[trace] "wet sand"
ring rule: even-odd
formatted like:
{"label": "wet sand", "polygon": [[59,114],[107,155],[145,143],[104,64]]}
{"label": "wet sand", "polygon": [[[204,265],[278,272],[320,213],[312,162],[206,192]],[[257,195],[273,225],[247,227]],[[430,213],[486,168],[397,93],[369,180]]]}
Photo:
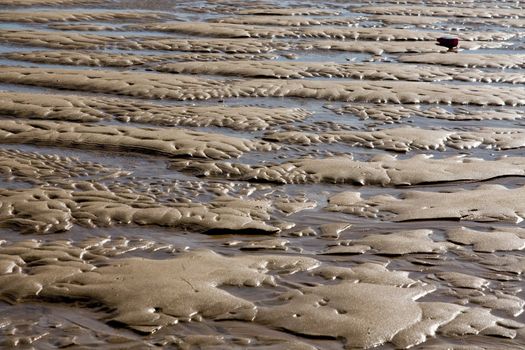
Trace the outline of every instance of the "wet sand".
{"label": "wet sand", "polygon": [[[525,345],[524,286],[525,260],[525,131],[524,46],[525,8],[518,1],[431,0],[328,2],[273,1],[55,0],[0,1],[0,347],[4,349],[296,349],[523,349]],[[461,39],[458,53],[436,45],[435,39],[449,34]]]}

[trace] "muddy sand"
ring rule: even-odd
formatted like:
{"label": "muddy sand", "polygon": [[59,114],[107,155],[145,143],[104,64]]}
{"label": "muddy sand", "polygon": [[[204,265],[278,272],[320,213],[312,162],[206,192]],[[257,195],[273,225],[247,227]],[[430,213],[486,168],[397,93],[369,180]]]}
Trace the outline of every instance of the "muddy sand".
{"label": "muddy sand", "polygon": [[[525,254],[525,92],[523,35],[525,7],[516,1],[388,0],[343,2],[196,1],[0,0],[0,349],[255,349],[276,350],[395,349],[516,350],[525,348]],[[434,43],[441,36],[459,37],[459,48],[452,53]]]}

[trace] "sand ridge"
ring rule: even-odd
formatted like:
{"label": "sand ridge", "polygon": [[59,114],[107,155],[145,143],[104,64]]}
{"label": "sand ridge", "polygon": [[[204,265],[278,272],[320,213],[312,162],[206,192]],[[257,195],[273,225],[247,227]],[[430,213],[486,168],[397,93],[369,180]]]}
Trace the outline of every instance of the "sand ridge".
{"label": "sand ridge", "polygon": [[[326,40],[314,41],[306,40],[293,43],[282,41],[238,39],[233,40],[221,39],[175,39],[162,37],[138,36],[133,38],[116,35],[104,35],[88,33],[76,33],[65,31],[13,30],[0,30],[0,38],[1,42],[40,47],[46,47],[56,49],[93,49],[117,47],[124,50],[159,50],[208,53],[220,53],[257,54],[271,52],[277,50],[289,50],[293,48],[301,50],[327,50],[357,52],[364,52],[379,55],[384,52],[391,53],[421,53],[444,52],[447,48],[440,47],[429,41],[394,41],[390,42],[380,41],[342,41]],[[482,48],[501,48],[507,46],[505,41],[461,41],[461,48],[469,50],[476,50]]]}
{"label": "sand ridge", "polygon": [[100,24],[78,23],[52,23],[47,25],[47,28],[54,30],[67,31],[79,31],[83,32],[96,31],[119,31],[118,27],[112,25],[104,24]]}
{"label": "sand ridge", "polygon": [[150,196],[126,192],[113,192],[103,188],[83,191],[67,190],[50,187],[35,187],[30,189],[16,190],[0,189],[2,204],[0,211],[0,224],[5,227],[18,228],[25,232],[53,233],[71,230],[74,224],[80,224],[89,227],[123,224],[152,225],[175,228],[180,227],[192,227],[206,230],[243,231],[274,233],[280,231],[277,227],[269,225],[264,221],[269,220],[270,203],[264,202],[222,197],[207,205],[199,203],[183,203],[167,206],[158,203]]}
{"label": "sand ridge", "polygon": [[473,245],[473,250],[481,252],[510,251],[508,250],[521,250],[525,249],[525,230],[520,228],[506,227],[500,230],[493,228],[488,232],[469,229],[465,227],[461,227],[447,231],[447,238],[451,241],[460,244],[469,245]]}
{"label": "sand ridge", "polygon": [[0,42],[19,44],[34,46],[41,46],[58,49],[76,49],[80,48],[85,49],[91,48],[91,49],[109,46],[125,39],[121,36],[103,36],[94,34],[76,33],[43,31],[27,30],[4,30],[0,30]]}
{"label": "sand ridge", "polygon": [[[399,40],[432,41],[442,35],[440,33],[429,31],[417,31],[405,29],[379,28],[358,28],[324,27],[320,28],[306,27],[301,27],[293,29],[280,27],[260,26],[254,26],[238,24],[222,23],[193,22],[189,23],[181,22],[164,22],[155,24],[133,25],[131,28],[154,31],[162,31],[201,36],[228,38],[319,38],[333,39],[376,40],[390,41]],[[458,34],[458,37],[463,40],[472,41],[503,41],[511,39],[517,34],[502,32],[463,32]]]}
{"label": "sand ridge", "polygon": [[192,52],[215,53],[248,53],[253,54],[270,52],[276,49],[285,49],[291,46],[285,43],[266,41],[240,40],[206,39],[174,39],[149,36],[126,37],[119,35],[103,35],[88,33],[77,33],[62,31],[12,30],[0,30],[0,41],[4,42],[57,49],[95,49],[116,47],[126,50],[159,50]]}
{"label": "sand ridge", "polygon": [[269,127],[306,119],[312,114],[300,108],[268,108],[252,106],[225,106],[221,105],[199,106],[169,106],[140,101],[128,101],[109,98],[68,95],[57,95],[1,92],[0,90],[0,114],[21,118],[70,121],[69,122],[92,122],[115,119],[122,122],[128,122],[170,126],[209,127],[207,126],[227,127],[238,130],[262,130]]}
{"label": "sand ridge", "polygon": [[39,23],[62,22],[89,21],[118,21],[141,20],[158,20],[167,16],[161,13],[147,12],[134,13],[126,11],[120,12],[111,11],[105,12],[82,12],[47,10],[48,11],[35,12],[3,11],[0,15],[0,22],[18,22]]}
{"label": "sand ridge", "polygon": [[320,183],[348,183],[358,185],[405,186],[429,183],[435,183],[459,181],[477,181],[506,176],[525,176],[525,159],[520,157],[502,158],[494,161],[458,156],[439,159],[435,159],[428,155],[417,155],[411,158],[399,160],[392,156],[376,156],[367,162],[355,161],[348,157],[336,157],[321,159],[299,159],[272,166],[252,166],[244,164],[221,162],[203,162],[184,160],[172,162],[170,168],[191,173],[200,176],[217,176],[235,180],[270,182],[281,184]]}
{"label": "sand ridge", "polygon": [[221,17],[222,18],[213,19],[212,22],[217,23],[243,24],[252,25],[288,26],[295,26],[299,27],[302,26],[325,25],[336,25],[349,26],[359,23],[359,19],[355,19],[346,17],[327,17],[323,18],[315,17],[317,18],[297,16],[281,16],[269,15],[261,16],[253,15],[251,16]]}
{"label": "sand ridge", "polygon": [[420,15],[427,16],[445,16],[468,17],[495,18],[504,18],[508,17],[513,18],[521,18],[525,17],[525,12],[521,9],[489,8],[460,8],[462,7],[457,8],[433,6],[429,7],[423,6],[397,6],[383,6],[379,7],[371,6],[365,6],[354,9],[357,12],[370,14],[393,15],[418,16]]}
{"label": "sand ridge", "polygon": [[65,6],[74,6],[86,4],[95,4],[100,3],[100,0],[17,0],[15,4],[10,0],[0,0],[0,5],[19,6],[58,6],[56,5]]}
{"label": "sand ridge", "polygon": [[[326,39],[317,41],[306,41],[298,44],[298,49],[309,50],[327,50],[347,52],[357,52],[368,53],[378,55],[385,53],[397,54],[398,53],[438,53],[447,52],[446,48],[434,44],[436,43],[429,41],[374,41],[358,40],[338,41]],[[483,48],[502,48],[507,46],[506,42],[502,41],[461,41],[460,48],[466,50],[477,50]]]}
{"label": "sand ridge", "polygon": [[448,18],[444,17],[423,16],[419,16],[385,15],[373,15],[365,18],[375,21],[379,21],[389,25],[397,24],[401,24],[414,25],[418,27],[426,28],[427,27],[431,28],[435,25],[439,23],[443,23],[448,21]]}
{"label": "sand ridge", "polygon": [[181,75],[173,76],[159,74],[136,72],[93,71],[85,70],[81,72],[75,70],[7,67],[0,70],[0,82],[85,91],[109,93],[147,98],[187,100],[198,100],[214,98],[247,97],[295,97],[345,101],[369,102],[470,104],[479,105],[509,105],[513,106],[525,104],[525,93],[522,89],[514,88],[445,85],[423,82],[373,81],[348,81],[336,82],[307,80],[303,81],[276,81],[260,79],[225,81],[197,78]]}
{"label": "sand ridge", "polygon": [[371,119],[375,122],[382,123],[388,123],[401,122],[404,118],[418,117],[444,120],[459,121],[507,120],[518,120],[523,119],[525,115],[518,110],[513,110],[493,108],[489,110],[458,107],[451,110],[438,106],[433,106],[426,108],[422,108],[419,106],[395,105],[376,104],[368,105],[361,105],[353,103],[354,104],[345,104],[341,106],[325,105],[324,107],[339,115],[350,115],[358,117],[362,120],[366,120]]}
{"label": "sand ridge", "polygon": [[401,231],[385,234],[372,234],[360,239],[339,241],[335,244],[329,246],[322,254],[333,255],[364,253],[371,250],[377,254],[386,255],[402,255],[416,253],[434,253],[436,254],[443,253],[450,249],[458,249],[455,244],[447,242],[435,242],[430,236],[433,231],[421,229],[422,230]]}
{"label": "sand ridge", "polygon": [[340,64],[328,62],[293,62],[271,61],[239,61],[233,65],[229,62],[210,62],[205,64],[194,62],[172,63],[159,64],[153,68],[159,71],[171,73],[190,74],[220,75],[259,78],[299,79],[316,77],[339,78],[350,78],[364,80],[396,80],[424,82],[432,82],[456,80],[471,82],[496,82],[518,84],[525,84],[525,79],[521,73],[493,72],[484,72],[479,70],[451,68],[432,67],[391,63],[385,64],[377,63],[372,66],[363,63],[353,64]]}
{"label": "sand ridge", "polygon": [[234,157],[238,157],[243,153],[253,150],[268,151],[275,150],[278,146],[259,141],[255,141],[218,134],[204,133],[181,129],[165,129],[105,126],[91,125],[84,125],[75,123],[44,121],[32,121],[26,122],[22,121],[2,120],[0,130],[4,143],[31,143],[51,145],[61,145],[67,147],[79,146],[85,148],[109,147],[131,151],[151,153],[174,157],[200,157],[216,159],[222,159]]}
{"label": "sand ridge", "polygon": [[35,152],[23,152],[19,150],[2,149],[0,152],[0,174],[9,181],[20,180],[36,184],[42,184],[48,181],[62,180],[72,178],[84,178],[89,177],[97,179],[110,178],[117,178],[121,176],[129,174],[129,172],[124,171],[119,168],[113,167],[108,167],[98,163],[82,161],[77,158],[73,157],[40,154]]}
{"label": "sand ridge", "polygon": [[9,52],[0,56],[13,60],[17,60],[49,64],[76,65],[111,67],[126,67],[146,65],[165,62],[190,61],[204,62],[209,61],[223,61],[266,60],[274,59],[278,56],[270,54],[235,54],[207,53],[181,54],[140,55],[128,53],[122,54],[116,54],[88,51],[84,52],[59,50],[58,51]]}
{"label": "sand ridge", "polygon": [[525,208],[519,199],[523,194],[525,187],[510,189],[500,185],[481,185],[475,189],[451,192],[406,191],[400,198],[389,195],[378,195],[366,199],[362,198],[358,192],[343,192],[332,196],[329,200],[328,210],[339,211],[363,216],[380,217],[394,221],[428,220],[439,219],[487,222],[505,222],[520,223],[525,215]]}
{"label": "sand ridge", "polygon": [[249,9],[241,10],[237,11],[237,14],[242,15],[261,15],[284,16],[319,16],[334,15],[338,15],[341,13],[334,10],[321,8],[307,7],[285,8],[279,7],[273,8],[269,7],[271,8]]}
{"label": "sand ridge", "polygon": [[442,65],[450,66],[475,68],[479,67],[486,68],[500,68],[504,69],[519,68],[523,68],[525,65],[525,55],[514,54],[510,55],[500,54],[496,55],[470,54],[465,54],[459,53],[455,55],[442,55],[429,53],[427,54],[410,55],[402,56],[398,59],[402,62],[411,63],[420,63]]}
{"label": "sand ridge", "polygon": [[288,131],[269,133],[263,138],[269,141],[307,145],[319,143],[331,143],[340,142],[355,146],[381,149],[399,152],[406,152],[414,150],[434,150],[445,151],[448,147],[460,150],[465,150],[479,147],[500,150],[506,150],[524,147],[523,131],[519,128],[506,129],[492,128],[473,128],[469,131],[461,130],[426,129],[411,127],[399,127],[373,131],[343,131],[327,132],[315,134],[306,132]]}

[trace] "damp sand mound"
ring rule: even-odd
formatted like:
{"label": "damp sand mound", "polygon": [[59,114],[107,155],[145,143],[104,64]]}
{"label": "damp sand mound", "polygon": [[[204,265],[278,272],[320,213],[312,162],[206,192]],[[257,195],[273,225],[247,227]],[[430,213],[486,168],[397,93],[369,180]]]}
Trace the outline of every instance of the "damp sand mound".
{"label": "damp sand mound", "polygon": [[[419,344],[437,333],[447,336],[460,336],[468,334],[488,333],[512,339],[523,324],[489,314],[491,309],[473,308],[442,302],[419,302],[420,298],[435,291],[435,287],[408,278],[406,273],[388,270],[382,265],[369,263],[347,268],[324,265],[312,258],[274,255],[249,255],[226,257],[208,250],[202,250],[184,253],[174,258],[158,260],[142,258],[121,258],[97,263],[99,251],[91,249],[92,243],[78,247],[64,241],[45,244],[34,241],[25,241],[0,248],[0,295],[11,302],[19,302],[40,300],[80,302],[93,299],[110,310],[105,319],[140,332],[153,332],[163,327],[180,322],[200,321],[204,319],[251,321],[309,336],[340,337],[344,339],[347,347],[369,348],[389,342],[400,347],[408,347]],[[288,274],[307,271],[327,278],[338,276],[343,282],[312,287],[302,287],[279,293],[274,306],[257,306],[252,302],[230,293],[220,287],[255,288],[274,288]],[[356,284],[356,278],[364,280]]]}
{"label": "damp sand mound", "polygon": [[232,54],[210,53],[176,54],[140,55],[128,53],[120,54],[116,54],[88,51],[82,52],[61,50],[58,51],[9,52],[0,56],[12,60],[17,60],[38,63],[68,65],[90,66],[103,67],[122,67],[145,66],[150,66],[154,64],[166,62],[178,62],[195,61],[199,62],[218,61],[226,61],[228,62],[246,60],[269,60],[278,57],[271,54]]}
{"label": "damp sand mound", "polygon": [[150,20],[161,19],[166,16],[161,13],[147,12],[143,11],[139,13],[135,12],[121,12],[111,11],[103,12],[63,11],[46,11],[33,12],[9,11],[3,11],[0,15],[0,22],[13,22],[36,23],[67,22],[73,22],[80,21],[84,22],[89,21],[107,21],[111,22],[116,21],[143,20]]}
{"label": "damp sand mound", "polygon": [[276,150],[277,146],[269,143],[244,139],[218,134],[204,133],[181,129],[162,129],[89,125],[84,125],[76,123],[43,121],[23,121],[1,120],[0,135],[4,143],[19,144],[38,144],[67,147],[96,148],[110,148],[131,151],[141,153],[151,153],[174,157],[199,157],[219,159],[238,157],[242,154],[253,150],[266,151]]}
{"label": "damp sand mound", "polygon": [[517,327],[521,327],[520,323],[495,317],[487,310],[479,308],[467,308],[456,304],[433,302],[418,302],[417,300],[432,291],[432,287],[422,287],[402,288],[387,285],[364,283],[343,282],[335,285],[323,285],[312,287],[306,287],[283,294],[280,299],[285,304],[268,308],[261,308],[257,316],[256,321],[295,333],[313,337],[327,336],[333,338],[344,338],[346,348],[371,348],[389,342],[400,348],[407,348],[424,342],[428,336],[432,336],[438,333],[445,335],[456,335],[477,334],[484,331],[508,337],[515,337]]}
{"label": "damp sand mound", "polygon": [[[372,41],[360,40],[338,41],[328,40],[310,41],[305,41],[297,44],[297,49],[308,50],[334,51],[367,53],[375,55],[381,55],[384,53],[396,54],[407,53],[445,53],[447,49],[437,45],[431,41]],[[460,48],[467,50],[476,50],[488,48],[497,49],[507,47],[509,44],[503,41],[461,41]]]}
{"label": "damp sand mound", "polygon": [[[292,49],[309,50],[361,52],[380,55],[384,52],[389,53],[429,53],[444,52],[448,49],[436,45],[430,41],[419,41],[415,43],[411,41],[336,41],[332,40],[288,42],[282,41],[239,39],[232,40],[222,39],[176,39],[148,36],[127,37],[116,35],[106,35],[86,33],[73,33],[65,31],[8,30],[0,30],[0,42],[30,46],[72,50],[83,49],[90,49],[117,48],[125,50],[158,50],[190,52],[240,54],[257,54],[275,51],[287,51]],[[461,41],[461,48],[469,50],[475,50],[483,48],[502,48],[509,46],[503,41]]]}
{"label": "damp sand mound", "polygon": [[517,157],[502,158],[494,161],[458,156],[440,159],[434,159],[428,155],[418,155],[408,159],[400,160],[388,155],[375,156],[369,162],[355,161],[347,157],[336,157],[321,159],[300,159],[272,166],[239,164],[223,162],[202,162],[190,160],[172,161],[170,168],[204,177],[214,176],[237,180],[268,182],[282,184],[323,183],[347,183],[361,185],[393,186],[462,181],[481,181],[504,176],[525,176],[525,158]]}
{"label": "damp sand mound", "polygon": [[406,118],[418,117],[425,118],[455,121],[473,121],[496,120],[507,120],[511,121],[525,118],[525,113],[519,110],[512,110],[500,108],[482,109],[467,108],[463,107],[450,108],[445,108],[438,106],[431,106],[423,109],[421,106],[397,105],[379,104],[361,105],[354,103],[340,106],[326,105],[324,107],[339,115],[344,115],[355,116],[362,120],[372,119],[374,122],[387,123],[399,122]]}
{"label": "damp sand mound", "polygon": [[293,97],[343,101],[394,103],[434,103],[488,105],[525,105],[525,93],[523,89],[517,88],[489,87],[473,85],[449,85],[418,82],[378,81],[346,81],[338,82],[297,80],[299,81],[280,81],[260,79],[224,81],[205,79],[181,75],[174,77],[170,75],[148,73],[77,70],[7,67],[0,72],[0,82],[64,89],[115,94],[146,98],[186,100],[201,100],[215,98],[250,97]]}
{"label": "damp sand mound", "polygon": [[41,154],[33,152],[23,152],[18,150],[0,149],[0,174],[9,181],[19,180],[35,184],[42,184],[48,181],[53,181],[77,178],[92,178],[96,179],[111,178],[117,178],[129,173],[118,168],[109,167],[94,162],[82,161],[75,157]]}
{"label": "damp sand mound", "polygon": [[522,221],[525,216],[525,206],[520,199],[525,191],[525,187],[510,189],[501,185],[483,185],[471,190],[460,190],[448,192],[406,191],[398,198],[391,195],[379,195],[364,199],[358,192],[343,192],[330,197],[328,209],[334,211],[342,212],[369,217],[377,217],[397,222],[419,220],[459,220],[485,222],[509,222],[518,223]]}
{"label": "damp sand mound", "polygon": [[[182,22],[164,22],[132,26],[133,29],[176,33],[199,36],[225,38],[307,38],[316,38],[346,40],[344,39],[394,41],[398,40],[423,41],[432,41],[443,35],[441,33],[430,31],[388,28],[352,28],[330,27],[307,27],[289,28],[265,26],[254,26],[238,24],[199,22],[186,23]],[[456,34],[461,40],[472,41],[505,41],[514,38],[516,34],[504,32],[483,32],[460,32]]]}
{"label": "damp sand mound", "polygon": [[407,63],[415,63],[441,65],[471,68],[497,68],[506,69],[521,68],[525,67],[525,55],[514,54],[510,55],[504,54],[464,54],[460,53],[453,55],[446,55],[430,53],[426,54],[410,55],[400,56],[399,61]]}
{"label": "damp sand mound", "polygon": [[288,8],[278,7],[274,8],[270,7],[266,8],[262,8],[246,9],[237,11],[237,14],[242,15],[248,15],[252,16],[257,15],[282,16],[318,16],[335,15],[339,15],[340,12],[332,9],[324,8],[312,8],[314,7],[303,8],[299,7],[295,8]]}
{"label": "damp sand mound", "polygon": [[221,75],[254,78],[300,79],[316,77],[335,78],[350,78],[364,80],[378,80],[382,81],[389,80],[398,80],[431,82],[457,80],[471,82],[494,82],[518,84],[525,84],[525,79],[521,73],[491,72],[484,72],[480,70],[449,68],[443,68],[390,63],[386,64],[339,64],[328,62],[303,62],[261,61],[257,62],[245,61],[239,61],[233,65],[229,62],[212,62],[204,64],[195,62],[173,63],[162,64],[154,67],[154,69],[163,72],[185,74]]}
{"label": "damp sand mound", "polygon": [[307,145],[321,143],[345,143],[352,146],[383,149],[388,151],[407,152],[414,150],[434,150],[445,151],[448,147],[460,150],[474,149],[479,147],[488,149],[505,150],[525,147],[525,142],[523,135],[523,130],[518,128],[509,129],[491,128],[474,128],[469,131],[434,129],[426,129],[410,127],[399,127],[373,131],[339,131],[319,133],[313,133],[294,131],[289,131],[270,133],[264,136],[267,141]]}
{"label": "damp sand mound", "polygon": [[65,31],[8,30],[0,30],[0,42],[31,46],[73,50],[78,49],[92,49],[115,48],[126,50],[160,50],[210,53],[238,53],[253,54],[264,53],[276,50],[290,49],[290,44],[279,42],[274,42],[267,40],[241,40],[205,39],[175,39],[153,36],[146,36],[128,37],[116,35],[103,35],[87,33],[73,33]]}
{"label": "damp sand mound", "polygon": [[327,25],[332,25],[351,26],[359,23],[358,19],[343,17],[326,17],[322,18],[318,17],[288,16],[260,15],[254,15],[252,16],[246,16],[224,17],[214,19],[210,22],[221,23],[237,24],[250,25],[254,25],[258,26],[263,25],[277,26],[294,27],[308,26]]}
{"label": "damp sand mound", "polygon": [[407,254],[424,253],[441,254],[453,249],[458,249],[455,244],[447,242],[436,242],[430,236],[433,232],[430,230],[421,229],[419,230],[401,231],[384,234],[371,234],[359,239],[338,241],[330,246],[320,254],[329,255],[345,255],[360,254],[371,251],[376,254],[392,256],[399,256]]}
{"label": "damp sand mound", "polygon": [[[32,241],[2,249],[1,295],[15,301],[34,300],[95,300],[113,310],[108,321],[124,325],[139,332],[153,332],[164,326],[186,321],[206,319],[233,319],[251,321],[255,317],[256,307],[253,303],[222,290],[222,286],[255,287],[263,285],[274,286],[275,282],[271,272],[299,271],[311,269],[319,265],[316,260],[304,257],[266,256],[251,256],[225,257],[210,251],[191,252],[174,259],[158,260],[139,258],[120,259],[105,266],[97,267],[82,260],[83,249],[66,246],[44,246]],[[31,275],[22,273],[22,269],[32,271]],[[35,262],[43,266],[34,268]]]}
{"label": "damp sand mound", "polygon": [[525,11],[521,9],[491,8],[454,7],[426,6],[401,6],[383,6],[379,7],[373,6],[365,6],[353,9],[354,11],[368,14],[391,15],[414,16],[439,16],[470,17],[493,18],[504,18],[508,17],[513,18],[521,18],[525,17]]}
{"label": "damp sand mound", "polygon": [[126,191],[113,192],[106,189],[76,190],[67,190],[50,187],[37,187],[29,189],[19,190],[0,189],[0,199],[2,203],[0,210],[0,226],[18,228],[27,233],[52,233],[70,230],[75,223],[90,227],[103,226],[111,226],[117,224],[153,225],[168,227],[181,227],[202,228],[206,230],[245,231],[274,233],[280,229],[265,223],[269,218],[270,203],[263,201],[254,201],[225,197],[221,197],[208,204],[194,203],[176,203],[168,206],[158,203],[154,197]]}
{"label": "damp sand mound", "polygon": [[21,118],[68,121],[88,123],[115,119],[122,122],[128,122],[170,126],[209,127],[209,126],[226,127],[238,130],[263,130],[269,127],[304,120],[312,114],[300,108],[269,108],[250,106],[227,106],[221,105],[199,106],[170,106],[151,103],[143,101],[136,101],[108,98],[67,95],[34,94],[24,93],[0,92],[0,113],[6,116]]}
{"label": "damp sand mound", "polygon": [[512,227],[504,227],[498,228],[494,227],[489,231],[483,231],[475,230],[464,227],[453,229],[447,231],[447,239],[458,244],[471,245],[473,250],[479,252],[487,252],[504,251],[521,250],[525,249],[525,229]]}
{"label": "damp sand mound", "polygon": [[17,0],[15,3],[11,0],[0,0],[0,5],[7,6],[13,6],[13,5],[22,7],[33,6],[75,6],[87,4],[98,4],[102,1],[98,0]]}

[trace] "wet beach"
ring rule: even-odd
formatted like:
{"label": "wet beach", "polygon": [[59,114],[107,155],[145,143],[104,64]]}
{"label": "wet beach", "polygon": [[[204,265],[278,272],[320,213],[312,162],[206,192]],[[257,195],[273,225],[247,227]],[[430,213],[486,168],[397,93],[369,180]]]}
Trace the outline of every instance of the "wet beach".
{"label": "wet beach", "polygon": [[[274,1],[58,0],[0,0],[0,347],[4,349],[292,349],[296,350],[333,349],[524,349],[525,193],[525,8],[518,2],[481,0]],[[435,42],[442,37],[459,38],[459,47],[451,51]]]}

